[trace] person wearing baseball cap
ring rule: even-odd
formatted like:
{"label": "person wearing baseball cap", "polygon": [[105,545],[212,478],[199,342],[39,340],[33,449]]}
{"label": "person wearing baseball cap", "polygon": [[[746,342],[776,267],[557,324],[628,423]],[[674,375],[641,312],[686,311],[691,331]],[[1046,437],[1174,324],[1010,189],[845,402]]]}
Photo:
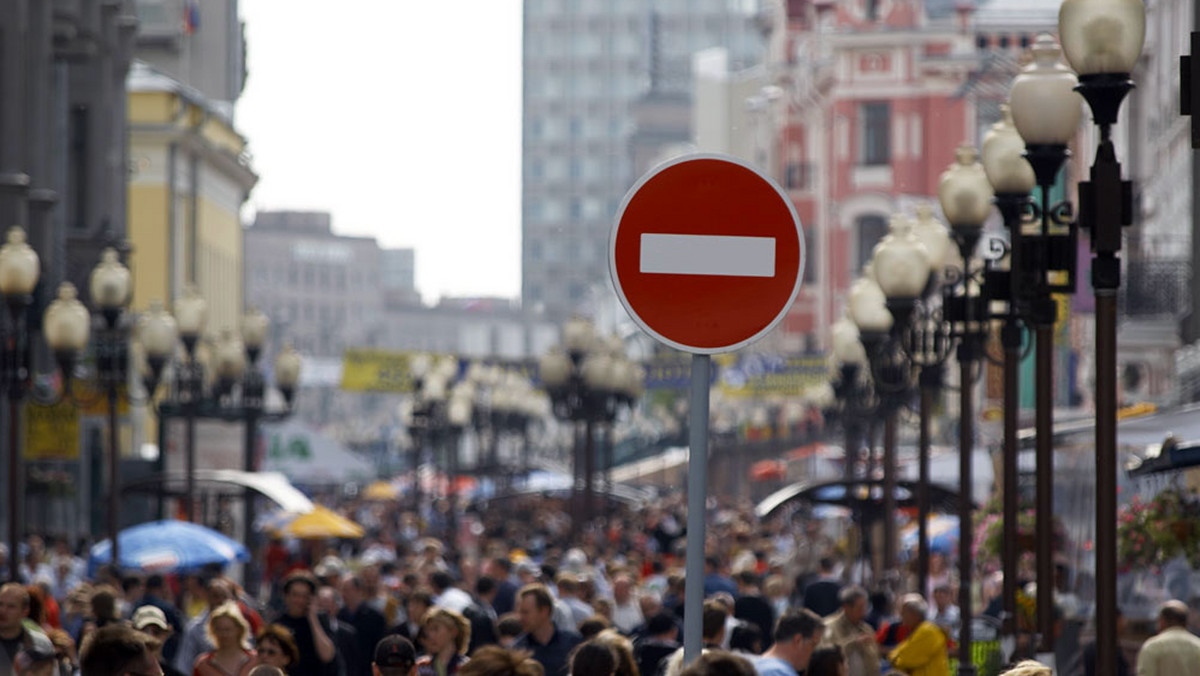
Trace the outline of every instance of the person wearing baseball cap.
{"label": "person wearing baseball cap", "polygon": [[135,629],[151,637],[152,641],[147,642],[148,647],[162,668],[165,676],[185,676],[168,660],[164,659],[162,654],[165,643],[173,635],[173,630],[163,610],[153,605],[144,605],[137,608],[133,614],[131,620]]}
{"label": "person wearing baseball cap", "polygon": [[416,652],[412,643],[406,638],[400,635],[392,634],[379,641],[375,649],[372,670],[374,676],[416,676]]}

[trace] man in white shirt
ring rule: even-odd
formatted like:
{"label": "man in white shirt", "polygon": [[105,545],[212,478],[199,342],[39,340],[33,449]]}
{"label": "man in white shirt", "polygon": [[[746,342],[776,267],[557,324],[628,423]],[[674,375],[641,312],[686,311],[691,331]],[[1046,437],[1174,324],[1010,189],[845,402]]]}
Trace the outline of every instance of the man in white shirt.
{"label": "man in white shirt", "polygon": [[629,575],[622,573],[616,576],[613,581],[613,624],[623,633],[628,635],[637,627],[645,622],[638,597],[635,592],[632,579]]}
{"label": "man in white shirt", "polygon": [[439,569],[430,574],[429,579],[435,594],[433,599],[436,606],[452,610],[461,614],[470,606],[475,603],[469,593],[454,586],[454,581],[450,574]]}
{"label": "man in white shirt", "polygon": [[1136,671],[1137,676],[1180,676],[1200,674],[1200,639],[1187,630],[1188,608],[1182,601],[1171,600],[1164,603],[1160,608],[1157,621],[1159,633],[1145,642],[1139,652]]}

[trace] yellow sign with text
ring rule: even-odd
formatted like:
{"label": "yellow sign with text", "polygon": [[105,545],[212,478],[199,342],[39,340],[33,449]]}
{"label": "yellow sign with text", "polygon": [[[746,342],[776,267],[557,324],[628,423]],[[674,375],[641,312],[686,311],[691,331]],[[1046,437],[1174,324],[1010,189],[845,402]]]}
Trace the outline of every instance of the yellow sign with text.
{"label": "yellow sign with text", "polygon": [[344,352],[341,389],[348,391],[371,392],[413,392],[415,388],[410,371],[410,362],[412,353],[362,349],[349,349]]}
{"label": "yellow sign with text", "polygon": [[30,460],[77,460],[80,456],[79,444],[81,411],[70,400],[49,406],[33,404],[25,406],[25,459]]}

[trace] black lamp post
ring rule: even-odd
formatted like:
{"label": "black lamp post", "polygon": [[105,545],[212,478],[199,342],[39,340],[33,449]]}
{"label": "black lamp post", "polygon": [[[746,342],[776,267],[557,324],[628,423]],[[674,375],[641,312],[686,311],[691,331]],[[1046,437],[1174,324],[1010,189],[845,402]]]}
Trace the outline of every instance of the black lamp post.
{"label": "black lamp post", "polygon": [[[1003,631],[1007,636],[1016,634],[1016,607],[1018,551],[1019,471],[1019,369],[1022,358],[1023,328],[1014,300],[1019,291],[1015,286],[1018,277],[1010,272],[1020,267],[1019,250],[1010,246],[1009,273],[990,285],[996,299],[1005,302],[1001,340],[1004,355],[1003,366],[1003,469],[1002,602],[1004,613]],[[1008,105],[1002,105],[1003,119],[995,124],[984,138],[982,152],[982,163],[996,195],[995,202],[1013,243],[1019,236],[1035,181],[1033,169],[1025,158],[1025,143],[1016,129]]]}
{"label": "black lamp post", "polygon": [[862,381],[862,368],[868,365],[867,355],[860,339],[858,328],[850,318],[844,317],[832,324],[832,347],[837,370],[837,378],[832,385],[832,392],[838,405],[837,411],[844,433],[844,478],[851,481],[856,475],[856,466],[862,446],[862,420],[869,418],[871,401],[869,389]]}
{"label": "black lamp post", "polygon": [[1041,34],[1032,48],[1034,61],[1014,80],[1009,100],[1016,128],[1026,143],[1026,155],[1041,193],[1039,229],[1033,234],[1020,227],[1012,231],[1014,289],[1019,293],[1014,299],[1027,325],[1032,326],[1035,336],[1036,362],[1036,520],[1037,613],[1040,654],[1054,652],[1053,622],[1053,593],[1054,587],[1053,546],[1053,330],[1058,307],[1052,293],[1074,293],[1077,230],[1071,220],[1069,203],[1050,204],[1050,192],[1069,153],[1066,146],[1078,131],[1082,102],[1074,90],[1078,78],[1059,61],[1061,51],[1051,35]]}
{"label": "black lamp post", "polygon": [[572,520],[577,531],[597,515],[593,501],[596,468],[595,425],[612,425],[621,408],[632,404],[641,391],[642,371],[623,354],[624,344],[615,337],[606,340],[598,337],[591,321],[575,316],[563,326],[563,345],[565,352],[554,348],[540,359],[540,374],[542,383],[551,399],[552,409],[557,418],[583,425],[583,446],[575,452],[575,487],[582,483],[583,492],[575,507],[580,518]]}
{"label": "black lamp post", "polygon": [[1080,226],[1089,230],[1092,253],[1092,282],[1096,306],[1095,344],[1096,354],[1095,456],[1097,473],[1096,494],[1096,559],[1097,675],[1115,675],[1117,643],[1116,608],[1117,561],[1116,448],[1117,390],[1116,344],[1117,292],[1120,285],[1120,253],[1124,227],[1132,222],[1132,190],[1130,182],[1123,180],[1111,136],[1121,103],[1134,84],[1129,76],[1142,52],[1145,30],[1145,9],[1142,0],[1065,0],[1060,9],[1059,28],[1066,56],[1079,75],[1078,91],[1087,101],[1101,134],[1089,181],[1079,183]]}
{"label": "black lamp post", "polygon": [[[911,372],[892,335],[895,320],[888,308],[886,296],[873,275],[879,273],[868,268],[866,275],[858,279],[851,287],[847,307],[849,316],[857,327],[869,363],[876,403],[873,409],[876,416],[884,419],[883,450],[883,536],[882,567],[885,578],[894,578],[896,574],[897,531],[896,524],[896,454],[898,414],[908,397]],[[928,265],[922,274],[928,277]]]}
{"label": "black lamp post", "polygon": [[32,302],[32,295],[40,275],[39,259],[36,253],[26,242],[25,231],[18,227],[13,227],[8,230],[5,244],[0,249],[0,293],[7,307],[7,325],[0,337],[0,378],[4,396],[8,403],[7,472],[9,554],[8,558],[9,578],[14,581],[18,580],[19,560],[19,548],[22,532],[21,523],[22,453],[19,443],[20,406],[30,387],[30,338],[25,322],[27,309]]}
{"label": "black lamp post", "polygon": [[124,310],[130,300],[132,290],[130,272],[120,261],[115,248],[105,248],[101,261],[92,272],[89,281],[91,296],[103,321],[96,347],[96,357],[99,381],[107,399],[109,444],[108,469],[109,488],[107,516],[113,566],[120,568],[118,535],[119,531],[120,484],[119,461],[120,454],[118,409],[120,393],[128,378],[128,345],[129,329],[123,320]]}
{"label": "black lamp post", "polygon": [[959,283],[946,290],[945,318],[950,327],[950,334],[957,342],[957,359],[960,371],[959,386],[960,401],[959,444],[960,463],[959,528],[959,605],[962,619],[959,636],[959,676],[973,674],[971,621],[973,616],[971,591],[973,566],[972,552],[973,512],[972,460],[974,448],[974,416],[973,395],[976,366],[983,355],[983,344],[989,319],[987,298],[983,294],[982,281],[973,270],[974,253],[981,237],[983,225],[991,211],[993,192],[973,146],[963,145],[958,149],[956,162],[942,175],[939,186],[939,200],[963,262],[963,273]]}
{"label": "black lamp post", "polygon": [[[229,328],[223,329],[213,351],[214,384],[210,391],[205,391],[205,374],[197,354],[199,337],[204,325],[206,303],[193,288],[189,288],[183,297],[176,302],[176,316],[167,313],[160,302],[154,301],[140,319],[138,333],[146,359],[146,369],[142,376],[148,399],[153,401],[165,367],[175,357],[181,340],[188,360],[174,364],[169,396],[155,405],[159,423],[160,453],[165,451],[165,427],[172,418],[184,417],[187,425],[185,448],[185,511],[189,520],[195,521],[195,420],[212,419],[244,423],[243,470],[248,473],[257,472],[256,454],[259,423],[281,421],[291,416],[302,358],[288,345],[276,355],[274,367],[275,383],[284,399],[284,408],[270,411],[265,408],[267,383],[260,370],[259,361],[269,326],[268,317],[253,307],[243,316],[241,336]],[[252,490],[246,488],[243,499],[243,540],[254,561],[254,498]],[[248,588],[254,577],[253,565],[247,567],[245,579]]]}

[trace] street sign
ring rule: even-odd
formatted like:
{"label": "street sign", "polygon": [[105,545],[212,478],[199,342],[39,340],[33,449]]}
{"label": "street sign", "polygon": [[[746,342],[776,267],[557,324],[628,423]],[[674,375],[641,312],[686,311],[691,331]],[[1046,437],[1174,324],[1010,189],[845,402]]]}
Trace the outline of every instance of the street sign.
{"label": "street sign", "polygon": [[618,296],[630,315],[643,329],[664,344],[695,354],[712,354],[736,350],[764,336],[783,318],[800,289],[805,256],[800,220],[789,198],[776,184],[737,158],[713,154],[692,154],[666,162],[642,177],[623,199],[610,240],[610,271]]}

